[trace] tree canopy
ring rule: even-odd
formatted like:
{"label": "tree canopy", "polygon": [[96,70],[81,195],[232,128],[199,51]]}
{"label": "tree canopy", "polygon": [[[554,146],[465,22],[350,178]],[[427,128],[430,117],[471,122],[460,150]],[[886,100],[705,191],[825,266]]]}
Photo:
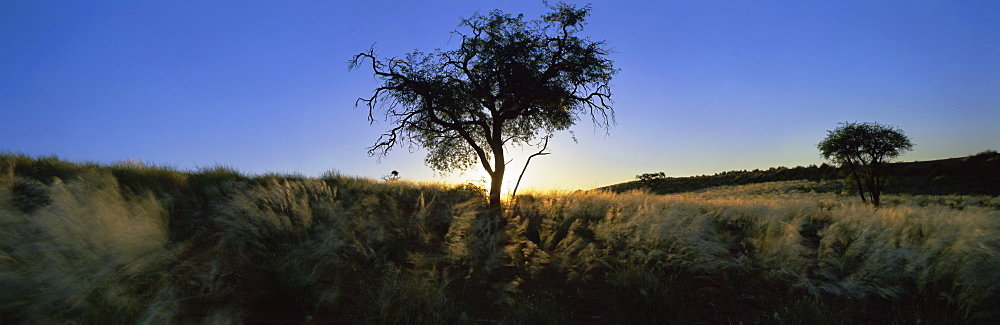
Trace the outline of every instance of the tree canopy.
{"label": "tree canopy", "polygon": [[663,172],[658,172],[656,173],[647,173],[636,175],[637,180],[643,183],[644,186],[651,189],[658,183],[666,178],[665,173]]}
{"label": "tree canopy", "polygon": [[885,163],[905,152],[912,149],[913,145],[910,140],[901,129],[892,126],[876,123],[852,123],[844,122],[840,127],[828,132],[828,136],[817,145],[822,157],[847,167],[856,182],[859,194],[862,200],[867,202],[864,191],[867,190],[872,203],[878,207],[881,193],[887,177]]}
{"label": "tree canopy", "polygon": [[484,15],[477,13],[461,22],[454,34],[462,38],[458,49],[438,50],[428,53],[416,51],[403,57],[379,58],[373,48],[354,56],[350,62],[351,70],[368,64],[382,84],[368,97],[358,99],[357,104],[365,104],[369,110],[369,122],[373,123],[378,112],[395,126],[380,137],[369,150],[370,155],[384,155],[402,143],[426,148],[428,152],[425,161],[431,168],[443,172],[463,170],[479,164],[491,177],[490,206],[499,207],[501,183],[505,172],[504,149],[508,146],[528,145],[540,136],[566,129],[577,121],[580,115],[588,115],[597,126],[607,128],[613,121],[610,80],[617,71],[607,57],[610,52],[603,41],[595,41],[579,36],[591,8],[560,3],[549,7],[551,11],[537,20],[526,21],[522,15],[512,15],[496,10]]}

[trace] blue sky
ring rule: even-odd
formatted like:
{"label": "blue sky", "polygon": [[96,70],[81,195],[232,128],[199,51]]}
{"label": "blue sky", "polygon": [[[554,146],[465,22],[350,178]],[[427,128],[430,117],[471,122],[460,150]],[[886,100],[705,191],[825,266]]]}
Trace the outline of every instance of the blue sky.
{"label": "blue sky", "polygon": [[[378,83],[367,70],[347,71],[347,59],[374,44],[380,56],[401,56],[413,50],[451,49],[458,44],[450,35],[461,17],[497,9],[534,18],[546,11],[541,1],[369,1],[0,1],[0,150],[108,163],[127,158],[184,169],[225,165],[250,173],[277,172],[317,176],[326,171],[376,178],[397,169],[405,179],[435,181],[478,181],[485,173],[438,175],[423,164],[424,154],[419,148],[400,148],[381,160],[366,156],[366,150],[389,125],[366,123],[367,110],[353,107],[355,98],[368,96]],[[620,74],[612,81],[617,122],[608,135],[584,119],[568,133],[560,133],[550,146],[551,155],[535,158],[524,178],[528,187],[584,189],[630,180],[637,174],[663,171],[669,176],[689,176],[735,170],[823,163],[815,146],[839,121],[877,122],[899,126],[916,144],[901,160],[926,160],[964,156],[1000,146],[1000,3],[990,1],[595,1],[585,35],[608,43]],[[520,171],[526,156],[538,149],[510,148],[515,157],[508,170]],[[517,173],[506,177],[512,187]]]}

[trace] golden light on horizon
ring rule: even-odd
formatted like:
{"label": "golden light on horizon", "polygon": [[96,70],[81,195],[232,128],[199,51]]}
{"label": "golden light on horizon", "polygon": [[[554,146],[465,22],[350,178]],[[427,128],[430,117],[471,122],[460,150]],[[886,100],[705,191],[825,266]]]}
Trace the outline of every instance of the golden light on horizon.
{"label": "golden light on horizon", "polygon": [[[518,185],[518,180],[524,167],[524,163],[516,164],[512,162],[508,165],[506,169],[502,186],[502,195],[506,197],[510,196],[517,185],[517,192],[522,194],[528,191],[545,191],[555,189],[555,187],[543,183],[546,177],[542,176],[551,171],[544,170],[541,164],[534,163],[527,168]],[[446,174],[443,178],[444,182],[455,184],[472,184],[489,191],[491,179],[488,173],[480,167],[462,172],[457,172],[450,174]]]}

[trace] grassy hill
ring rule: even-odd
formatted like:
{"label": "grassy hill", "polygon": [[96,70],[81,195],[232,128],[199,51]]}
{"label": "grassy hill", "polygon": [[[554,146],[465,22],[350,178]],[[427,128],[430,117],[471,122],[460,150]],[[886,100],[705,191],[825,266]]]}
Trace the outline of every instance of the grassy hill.
{"label": "grassy hill", "polygon": [[[729,186],[671,195],[590,191],[526,194],[504,213],[502,226],[490,220],[483,189],[460,185],[389,182],[332,174],[314,178],[291,175],[245,175],[225,167],[186,171],[129,162],[107,165],[68,162],[55,158],[0,154],[0,324],[289,324],[312,323],[387,324],[833,324],[1000,323],[1000,196],[886,196],[879,210],[828,189],[839,182],[788,181]],[[948,162],[912,167],[932,169]],[[953,163],[968,165],[983,157]]]}
{"label": "grassy hill", "polygon": [[[902,162],[890,164],[890,177],[885,193],[892,194],[933,195],[1000,195],[1000,153],[993,151],[986,151],[966,157],[917,162]],[[840,168],[825,164],[819,166],[797,167],[791,168],[781,167],[771,168],[767,170],[739,171],[731,171],[710,175],[687,177],[669,177],[648,182],[630,181],[600,188],[618,193],[630,190],[648,188],[652,193],[664,194],[690,192],[718,186],[741,185],[780,181],[804,180],[815,181],[843,180],[847,174]],[[852,186],[831,186],[826,189],[836,192],[853,191]]]}

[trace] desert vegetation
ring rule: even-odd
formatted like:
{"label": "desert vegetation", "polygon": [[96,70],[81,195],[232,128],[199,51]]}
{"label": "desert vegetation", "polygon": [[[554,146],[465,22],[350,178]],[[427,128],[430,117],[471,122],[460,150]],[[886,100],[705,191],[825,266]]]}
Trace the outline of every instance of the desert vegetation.
{"label": "desert vegetation", "polygon": [[[966,157],[924,161],[890,163],[885,166],[890,177],[885,185],[884,193],[907,195],[1000,195],[1000,187],[996,186],[1000,181],[1000,155],[995,151],[988,150]],[[721,172],[716,174],[687,177],[660,177],[657,172],[637,175],[637,180],[604,187],[601,189],[619,193],[632,190],[647,189],[656,194],[670,194],[697,191],[720,186],[746,185],[767,182],[805,180],[820,182],[850,178],[850,171],[842,167],[825,164],[791,167],[774,167],[764,170],[737,170]],[[837,188],[836,191],[847,191],[857,195],[856,187]]]}
{"label": "desert vegetation", "polygon": [[835,129],[828,132],[827,137],[817,145],[823,157],[845,167],[854,181],[860,198],[864,202],[870,202],[876,207],[880,205],[881,194],[887,181],[889,171],[886,164],[906,151],[912,150],[913,144],[901,129],[892,126],[876,123],[855,123],[845,122]]}
{"label": "desert vegetation", "polygon": [[471,186],[379,181],[330,173],[318,178],[295,175],[245,175],[224,166],[189,172],[132,162],[107,165],[69,162],[57,158],[1,154],[0,169],[0,323],[485,323],[991,323],[1000,319],[995,306],[1000,305],[1000,198],[988,195],[884,195],[879,209],[858,201],[841,179],[784,181],[720,187],[667,195],[638,191],[618,193],[599,191],[529,193],[506,205],[502,232],[493,230],[486,190]]}

